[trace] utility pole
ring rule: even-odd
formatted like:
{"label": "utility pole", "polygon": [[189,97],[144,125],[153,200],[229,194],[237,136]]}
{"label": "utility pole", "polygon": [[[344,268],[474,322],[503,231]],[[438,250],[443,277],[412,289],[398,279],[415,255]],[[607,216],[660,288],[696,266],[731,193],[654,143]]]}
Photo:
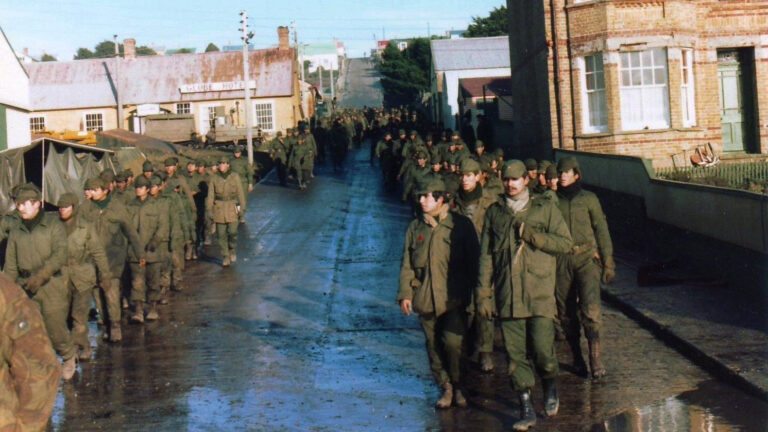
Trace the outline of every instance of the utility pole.
{"label": "utility pole", "polygon": [[318,66],[317,70],[319,78],[319,87],[320,93],[322,96],[323,90],[323,70],[321,65],[319,66]]}
{"label": "utility pole", "polygon": [[250,76],[249,69],[249,60],[248,47],[250,39],[254,36],[254,32],[247,32],[247,15],[245,9],[240,12],[241,18],[242,30],[243,51],[242,49],[243,59],[243,76],[245,97],[246,134],[248,161],[250,166],[253,166],[253,145],[251,109],[253,108],[251,102]]}
{"label": "utility pole", "polygon": [[428,38],[429,39],[431,39],[431,35],[430,24],[431,23],[427,22]]}
{"label": "utility pole", "polygon": [[115,88],[117,111],[117,129],[123,129],[123,107],[120,98],[120,82],[119,78],[120,64],[119,50],[118,35],[115,34],[113,37],[114,38],[115,54]]}
{"label": "utility pole", "polygon": [[331,94],[332,101],[335,96],[335,87],[333,73],[333,65],[332,64],[330,70],[330,74]]}
{"label": "utility pole", "polygon": [[303,56],[303,47],[299,45],[298,38],[297,27],[295,21],[293,21],[292,24],[294,36],[294,44],[296,48],[297,52],[297,56],[299,63],[301,73],[300,75],[302,81],[305,81],[305,70]]}

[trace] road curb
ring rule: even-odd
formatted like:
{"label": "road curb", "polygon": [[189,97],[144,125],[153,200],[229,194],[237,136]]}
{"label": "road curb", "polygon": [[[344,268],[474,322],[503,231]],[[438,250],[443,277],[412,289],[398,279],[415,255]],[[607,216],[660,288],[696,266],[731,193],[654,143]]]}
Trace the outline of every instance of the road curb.
{"label": "road curb", "polygon": [[714,375],[752,395],[768,402],[768,391],[752,382],[715,357],[695,345],[676,333],[672,327],[664,325],[620,297],[603,287],[601,291],[606,302],[613,306],[648,330],[658,338],[696,364]]}

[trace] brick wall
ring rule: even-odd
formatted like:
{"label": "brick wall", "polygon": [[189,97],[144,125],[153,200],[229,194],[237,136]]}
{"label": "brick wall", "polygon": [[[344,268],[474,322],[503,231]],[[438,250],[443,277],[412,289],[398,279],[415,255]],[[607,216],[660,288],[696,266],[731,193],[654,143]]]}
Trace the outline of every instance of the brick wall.
{"label": "brick wall", "polygon": [[[512,77],[516,90],[515,111],[527,114],[516,118],[516,140],[519,148],[538,155],[546,152],[549,147],[641,156],[652,159],[655,165],[670,165],[675,154],[678,161],[686,160],[697,146],[709,143],[719,152],[722,148],[717,49],[736,48],[746,49],[753,53],[757,111],[757,151],[768,154],[768,17],[768,3],[763,0],[724,1],[704,0],[596,0],[573,4],[572,0],[541,0],[533,2],[519,2],[508,0],[507,5],[510,12],[510,50],[512,61]],[[656,48],[664,48],[667,53],[669,112],[669,128],[664,130],[623,131],[619,79],[620,51]],[[576,59],[596,53],[603,53],[608,131],[598,134],[587,134],[582,129],[582,64]],[[696,125],[687,127],[683,125],[683,100],[681,92],[681,49],[693,49]],[[551,4],[554,4],[556,37],[552,34]],[[554,40],[560,54],[555,62]]]}

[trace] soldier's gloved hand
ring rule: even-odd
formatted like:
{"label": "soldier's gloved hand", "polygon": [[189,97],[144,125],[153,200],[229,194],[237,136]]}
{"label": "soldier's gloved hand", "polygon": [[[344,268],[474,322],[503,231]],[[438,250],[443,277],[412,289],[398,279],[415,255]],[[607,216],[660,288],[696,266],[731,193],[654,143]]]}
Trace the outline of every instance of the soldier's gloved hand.
{"label": "soldier's gloved hand", "polygon": [[25,281],[24,288],[32,294],[36,294],[39,289],[45,282],[45,278],[38,274],[33,275]]}
{"label": "soldier's gloved hand", "polygon": [[603,259],[603,266],[601,278],[602,283],[606,284],[610,284],[614,279],[616,275],[615,270],[615,263],[612,257],[607,257]]}
{"label": "soldier's gloved hand", "polygon": [[492,298],[477,298],[477,312],[479,316],[483,318],[488,320],[492,319],[494,314],[493,309]]}
{"label": "soldier's gloved hand", "polygon": [[535,239],[535,235],[538,231],[534,228],[527,224],[526,223],[523,227],[521,235],[522,240],[534,246],[537,246]]}

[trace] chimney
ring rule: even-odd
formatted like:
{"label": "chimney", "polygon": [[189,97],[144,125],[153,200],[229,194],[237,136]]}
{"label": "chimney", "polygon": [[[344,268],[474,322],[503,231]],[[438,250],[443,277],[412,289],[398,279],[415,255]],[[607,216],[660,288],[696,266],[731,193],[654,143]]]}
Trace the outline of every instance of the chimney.
{"label": "chimney", "polygon": [[131,38],[128,38],[124,40],[124,58],[127,59],[135,59],[136,57],[136,52],[135,39]]}
{"label": "chimney", "polygon": [[290,47],[289,36],[290,31],[288,27],[284,26],[278,26],[278,41],[279,39],[278,48],[281,49],[287,49]]}

